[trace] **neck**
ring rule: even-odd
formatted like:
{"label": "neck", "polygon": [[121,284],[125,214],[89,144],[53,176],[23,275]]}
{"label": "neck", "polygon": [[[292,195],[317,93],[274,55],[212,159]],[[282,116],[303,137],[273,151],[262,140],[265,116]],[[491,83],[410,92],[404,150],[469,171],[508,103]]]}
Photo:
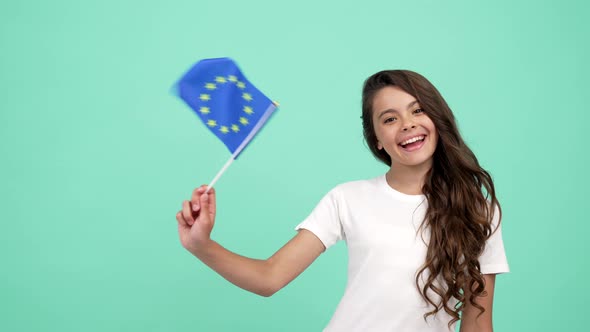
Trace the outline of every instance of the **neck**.
{"label": "neck", "polygon": [[425,181],[426,175],[432,166],[432,162],[428,162],[419,165],[411,166],[396,164],[392,164],[390,169],[386,175],[387,183],[396,190],[402,193],[410,195],[418,195],[423,194],[422,189]]}

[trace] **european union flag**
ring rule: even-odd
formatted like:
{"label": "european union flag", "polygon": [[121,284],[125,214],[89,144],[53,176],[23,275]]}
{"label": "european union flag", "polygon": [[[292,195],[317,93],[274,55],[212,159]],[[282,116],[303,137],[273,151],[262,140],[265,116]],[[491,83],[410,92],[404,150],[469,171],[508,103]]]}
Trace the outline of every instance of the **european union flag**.
{"label": "european union flag", "polygon": [[177,82],[177,90],[179,95],[194,111],[208,128],[222,141],[236,158],[270,117],[276,109],[275,104],[246,79],[234,61],[228,58],[203,59],[196,64]]}

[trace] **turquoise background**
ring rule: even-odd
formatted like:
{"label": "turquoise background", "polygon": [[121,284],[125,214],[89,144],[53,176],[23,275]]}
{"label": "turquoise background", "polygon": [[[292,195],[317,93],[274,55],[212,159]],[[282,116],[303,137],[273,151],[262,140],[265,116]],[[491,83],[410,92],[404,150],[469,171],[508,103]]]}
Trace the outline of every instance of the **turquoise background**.
{"label": "turquoise background", "polygon": [[178,243],[175,214],[194,187],[209,181],[230,156],[226,149],[170,91],[171,86],[197,59],[226,56],[236,58],[246,76],[270,97],[282,103],[277,115],[217,184],[219,213],[213,239],[243,255],[266,259],[295,234],[293,227],[302,220],[329,189],[341,182],[372,177],[384,173],[386,168],[373,159],[363,142],[360,118],[360,91],[364,79],[378,70],[399,68],[418,71],[437,86],[457,116],[462,133],[484,166],[493,174],[504,211],[504,239],[512,273],[497,278],[494,313],[496,331],[581,331],[587,328],[589,225],[586,209],[589,158],[587,145],[590,8],[584,1],[495,1],[481,4],[471,1],[233,1],[7,1],[0,4],[0,331],[318,331],[326,325],[343,292],[346,279],[346,251],[343,242],[328,251],[291,284],[271,298],[263,298],[232,286],[185,251]]}

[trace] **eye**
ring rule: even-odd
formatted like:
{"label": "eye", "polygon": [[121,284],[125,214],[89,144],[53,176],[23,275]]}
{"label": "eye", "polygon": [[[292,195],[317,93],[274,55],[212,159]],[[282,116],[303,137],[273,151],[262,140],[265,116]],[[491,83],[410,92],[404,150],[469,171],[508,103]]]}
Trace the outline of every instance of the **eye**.
{"label": "eye", "polygon": [[420,108],[413,111],[415,112],[412,113],[416,114],[420,113],[424,113],[424,110]]}
{"label": "eye", "polygon": [[394,117],[390,117],[384,120],[384,122],[385,124],[391,122],[395,121],[396,120],[398,119]]}

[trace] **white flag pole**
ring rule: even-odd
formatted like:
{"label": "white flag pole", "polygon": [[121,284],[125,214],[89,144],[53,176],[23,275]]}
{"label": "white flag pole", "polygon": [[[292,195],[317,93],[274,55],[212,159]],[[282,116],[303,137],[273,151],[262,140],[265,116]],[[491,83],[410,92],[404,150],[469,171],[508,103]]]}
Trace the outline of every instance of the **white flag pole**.
{"label": "white flag pole", "polygon": [[209,191],[214,185],[225,171],[231,164],[235,159],[235,154],[230,157],[230,158],[221,169],[213,179],[208,186],[205,192],[205,194],[209,192]]}
{"label": "white flag pole", "polygon": [[273,101],[269,106],[263,115],[255,126],[244,140],[240,145],[234,152],[230,158],[221,169],[213,179],[206,189],[205,194],[211,189],[221,176],[232,163],[236,159],[237,155],[241,152],[268,119],[279,105],[278,103]]}

